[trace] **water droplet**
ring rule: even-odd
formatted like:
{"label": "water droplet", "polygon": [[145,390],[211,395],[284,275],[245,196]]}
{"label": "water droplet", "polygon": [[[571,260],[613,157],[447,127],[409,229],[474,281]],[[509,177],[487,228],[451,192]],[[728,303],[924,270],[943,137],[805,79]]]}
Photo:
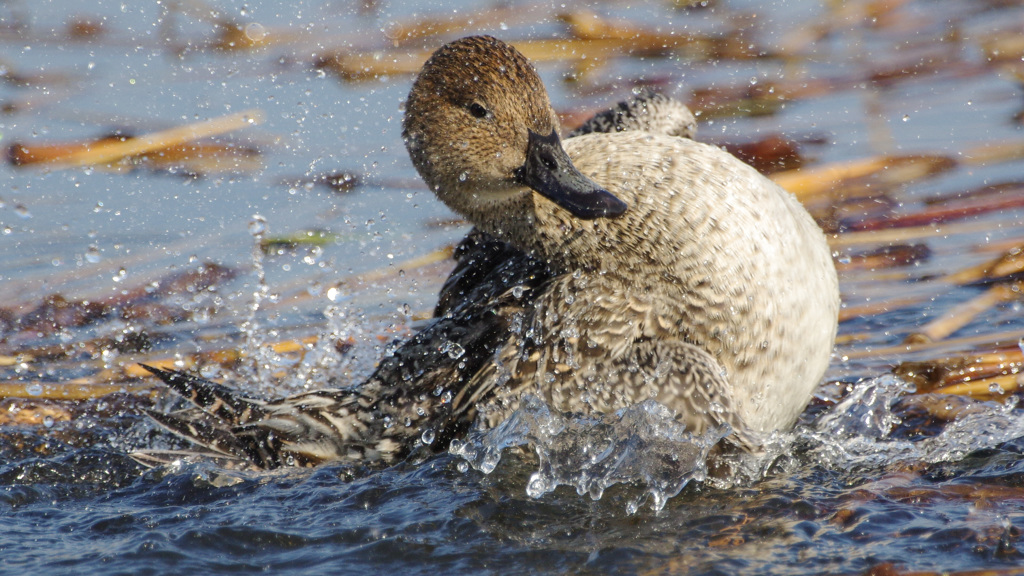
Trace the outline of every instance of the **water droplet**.
{"label": "water droplet", "polygon": [[125,268],[119,268],[118,272],[111,279],[115,282],[122,282],[125,278],[127,273]]}
{"label": "water droplet", "polygon": [[426,445],[431,445],[435,440],[435,432],[431,429],[427,429],[422,432],[421,437],[422,442]]}
{"label": "water droplet", "polygon": [[250,234],[256,237],[261,236],[266,233],[267,227],[267,222],[265,218],[258,214],[252,216],[248,228]]}
{"label": "water droplet", "polygon": [[85,253],[85,261],[92,263],[98,263],[102,258],[101,253],[99,249],[96,245],[90,245]]}
{"label": "water droplet", "polygon": [[464,347],[457,343],[452,341],[445,342],[440,351],[443,353],[447,353],[450,358],[455,359],[461,358],[465,353]]}
{"label": "water droplet", "polygon": [[23,219],[27,219],[32,217],[32,215],[28,208],[22,204],[17,204],[14,208],[16,214]]}
{"label": "water droplet", "polygon": [[479,464],[479,470],[486,474],[492,473],[496,468],[500,460],[501,450],[488,449],[484,457]]}
{"label": "water droplet", "polygon": [[54,420],[52,416],[48,415],[44,417],[43,421],[43,425],[48,428],[52,427],[54,424]]}
{"label": "water droplet", "polygon": [[464,461],[459,461],[456,465],[457,470],[461,473],[465,473],[468,472],[469,466],[467,462],[463,460]]}
{"label": "water droplet", "polygon": [[550,484],[541,472],[537,472],[531,475],[531,476],[526,489],[527,494],[532,498],[539,498],[551,490]]}
{"label": "water droplet", "polygon": [[258,23],[251,23],[245,26],[244,31],[245,36],[250,40],[254,42],[260,42],[266,37],[267,31],[265,27]]}
{"label": "water droplet", "polygon": [[38,396],[42,395],[43,391],[43,386],[38,383],[34,383],[26,386],[26,393],[31,396]]}
{"label": "water droplet", "polygon": [[460,173],[458,177],[459,181],[461,182],[465,182],[468,178],[468,172],[463,171],[465,172]]}
{"label": "water droplet", "polygon": [[512,294],[514,298],[518,299],[522,298],[525,290],[523,286],[518,285],[512,288]]}

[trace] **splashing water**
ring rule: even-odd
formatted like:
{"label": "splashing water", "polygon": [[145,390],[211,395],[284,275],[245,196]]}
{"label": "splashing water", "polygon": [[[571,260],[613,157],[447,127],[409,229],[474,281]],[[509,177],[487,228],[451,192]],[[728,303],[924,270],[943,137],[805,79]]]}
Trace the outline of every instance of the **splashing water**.
{"label": "splashing water", "polygon": [[265,346],[265,337],[256,318],[264,301],[270,292],[266,279],[264,264],[264,257],[261,247],[261,243],[268,229],[267,219],[256,213],[250,220],[248,229],[253,238],[252,255],[252,261],[256,284],[249,307],[249,313],[247,318],[240,328],[245,338],[244,348],[248,351],[252,359],[246,379],[256,382],[265,382],[263,366],[269,366],[272,359]]}
{"label": "splashing water", "polygon": [[[674,419],[672,411],[651,399],[609,415],[564,415],[554,412],[538,397],[527,395],[521,399],[520,406],[510,417],[493,429],[471,434],[465,442],[453,442],[449,451],[484,473],[489,473],[495,469],[505,448],[527,444],[533,445],[540,460],[538,469],[529,480],[526,494],[537,499],[560,485],[574,486],[580,495],[588,494],[595,500],[600,499],[607,488],[620,482],[643,485],[655,511],[662,509],[668,499],[676,495],[692,480],[703,481],[707,472],[706,461],[711,448],[730,431],[726,428],[713,429],[702,435],[693,435]],[[643,497],[627,503],[627,511],[634,514],[643,503]]]}
{"label": "splashing water", "polygon": [[[487,475],[496,469],[505,448],[530,444],[539,456],[539,467],[531,476],[525,492],[536,499],[562,485],[573,486],[579,494],[599,500],[608,487],[621,483],[643,486],[654,510],[661,510],[668,499],[678,494],[690,481],[707,481],[717,489],[752,483],[778,471],[809,463],[831,470],[865,469],[901,462],[939,463],[961,460],[970,453],[1024,436],[1024,413],[1016,409],[1017,402],[979,402],[935,436],[913,441],[890,436],[902,422],[894,407],[915,388],[892,374],[860,381],[848,395],[814,421],[788,432],[776,432],[765,439],[761,454],[719,453],[711,457],[717,473],[707,475],[710,450],[729,433],[728,428],[712,429],[702,435],[692,435],[675,418],[671,410],[651,399],[609,415],[559,414],[538,397],[525,395],[514,413],[494,429],[472,432],[464,442],[453,441],[449,451]],[[635,513],[644,502],[640,498],[627,503],[627,513]]]}
{"label": "splashing water", "polygon": [[820,466],[836,469],[878,466],[900,462],[914,462],[935,463],[961,460],[970,453],[1024,436],[1024,414],[1017,410],[1017,398],[1011,397],[1005,402],[978,402],[961,417],[945,426],[938,435],[914,441],[890,437],[890,433],[900,424],[900,419],[892,409],[906,393],[913,391],[913,386],[891,374],[861,381],[849,395],[818,419],[813,429],[796,429],[795,435],[810,441],[813,446],[809,454]]}
{"label": "splashing water", "polygon": [[899,422],[899,418],[892,412],[892,408],[905,394],[914,392],[915,387],[892,375],[887,375],[860,382],[853,390],[830,410],[819,417],[814,426],[823,436],[842,437],[862,436],[884,438],[890,434],[893,429]]}

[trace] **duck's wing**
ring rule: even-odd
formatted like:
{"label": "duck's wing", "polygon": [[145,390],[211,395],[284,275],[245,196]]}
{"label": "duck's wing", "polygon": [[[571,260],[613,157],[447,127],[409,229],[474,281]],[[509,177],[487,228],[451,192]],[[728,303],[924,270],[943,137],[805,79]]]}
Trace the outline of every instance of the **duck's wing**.
{"label": "duck's wing", "polygon": [[551,274],[543,263],[509,244],[474,228],[457,246],[453,255],[456,265],[441,289],[434,313],[435,317],[455,316],[466,313],[469,308],[482,306],[493,310],[502,305],[505,293],[514,288],[524,291],[533,290],[551,278]]}

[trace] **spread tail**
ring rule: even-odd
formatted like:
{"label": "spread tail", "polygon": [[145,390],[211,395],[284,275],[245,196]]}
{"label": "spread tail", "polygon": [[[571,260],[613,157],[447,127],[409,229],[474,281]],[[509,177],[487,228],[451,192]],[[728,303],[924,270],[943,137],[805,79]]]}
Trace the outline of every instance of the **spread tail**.
{"label": "spread tail", "polygon": [[[271,402],[265,402],[243,397],[227,387],[191,374],[141,365],[158,377],[178,394],[192,403],[193,407],[169,413],[147,410],[148,416],[162,427],[220,456],[249,462],[254,467],[267,469],[282,466],[312,466],[328,461],[391,460],[397,444],[383,438],[377,438],[372,410],[360,402],[360,394],[346,390],[326,390],[302,394]],[[165,461],[157,452],[141,452],[136,460],[148,465]]]}

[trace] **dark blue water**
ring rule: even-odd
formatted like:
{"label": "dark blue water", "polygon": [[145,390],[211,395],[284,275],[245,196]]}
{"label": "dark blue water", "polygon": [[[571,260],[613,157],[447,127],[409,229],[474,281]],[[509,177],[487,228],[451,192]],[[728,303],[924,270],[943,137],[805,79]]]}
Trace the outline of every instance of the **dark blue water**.
{"label": "dark blue water", "polygon": [[[89,449],[3,466],[2,512],[5,528],[0,537],[5,569],[54,573],[248,573],[264,570],[280,573],[495,573],[730,573],[856,573],[882,561],[911,564],[918,570],[1018,565],[1019,561],[1020,480],[1023,469],[1019,443],[1009,443],[951,465],[889,467],[855,473],[806,466],[745,487],[723,490],[693,485],[661,511],[625,515],[622,505],[628,489],[613,490],[597,503],[566,489],[535,501],[521,491],[529,466],[517,460],[504,465],[490,477],[456,471],[452,456],[368,473],[330,465],[311,471],[253,474],[231,473],[203,464],[143,473],[121,454]],[[969,485],[994,494],[976,500],[955,488]]]}
{"label": "dark blue water", "polygon": [[[211,311],[168,324],[120,318],[46,334],[3,332],[0,374],[4,383],[24,385],[104,378],[129,385],[121,371],[139,361],[179,358],[329,332],[356,345],[342,352],[325,343],[301,363],[255,351],[235,369],[254,391],[285,393],[330,380],[358,382],[417,312],[429,310],[446,267],[407,264],[460,238],[466,227],[436,225],[452,216],[417,182],[400,140],[400,105],[412,79],[397,75],[359,84],[343,83],[312,65],[328,48],[386,47],[381,30],[400,20],[465,13],[465,6],[302,2],[223,4],[215,17],[206,9],[71,3],[8,3],[0,7],[0,64],[9,74],[0,86],[0,144],[93,138],[126,126],[142,133],[250,108],[263,108],[267,122],[232,138],[262,149],[263,170],[192,178],[144,170],[119,175],[95,170],[48,171],[0,166],[0,306],[24,313],[55,292],[72,299],[107,297],[209,259],[238,271],[212,293],[167,304]],[[952,423],[936,420],[902,399],[898,383],[882,378],[858,385],[892,392],[874,404],[832,405],[850,389],[826,385],[798,428],[732,483],[712,474],[709,482],[691,482],[662,509],[625,510],[646,493],[642,481],[613,485],[596,501],[566,485],[536,499],[526,493],[538,463],[532,447],[506,450],[493,473],[483,474],[451,454],[381,470],[336,466],[265,473],[240,472],[197,461],[149,471],[126,455],[135,449],[182,447],[139,415],[142,407],[171,401],[138,393],[79,403],[16,398],[1,400],[0,413],[55,405],[67,416],[36,424],[23,420],[0,423],[0,572],[114,574],[248,573],[417,574],[858,574],[883,563],[915,571],[1008,568],[1023,563],[1021,528],[1024,524],[1024,417],[1012,404],[972,403],[973,415]],[[540,66],[556,108],[566,111],[604,107],[644,82],[687,100],[692,89],[754,87],[777,80],[806,85],[772,116],[701,118],[701,138],[720,143],[752,140],[777,131],[804,143],[801,150],[810,165],[881,154],[940,153],[959,161],[953,170],[886,189],[900,212],[920,209],[922,201],[1022,177],[1021,160],[980,163],[968,159],[977,146],[1021,138],[1019,58],[992,64],[986,42],[1024,19],[1024,9],[1011,3],[920,0],[876,13],[866,4],[721,2],[697,9],[594,3],[591,8],[607,16],[678,33],[746,28],[750,41],[770,52],[789,51],[789,58],[616,58],[589,74],[563,63]],[[924,237],[932,256],[911,267],[843,273],[843,297],[850,306],[921,293],[920,303],[845,321],[829,378],[849,383],[886,374],[898,361],[931,359],[993,348],[989,333],[1024,331],[1019,301],[990,308],[952,335],[948,348],[893,351],[906,335],[984,289],[932,284],[930,278],[994,258],[986,246],[1024,236],[1024,211],[1010,210],[968,218],[973,227]],[[213,51],[219,16],[311,36],[242,53]],[[303,250],[254,258],[250,221],[258,213],[274,235],[321,228],[338,236],[318,252]],[[564,29],[545,7],[536,18],[465,29],[513,38],[549,36]],[[341,170],[356,172],[365,184],[343,196],[319,186],[294,186],[295,179]],[[105,32],[77,41],[65,33],[72,13],[98,19]],[[141,330],[153,339],[144,351],[102,345]],[[884,82],[871,74],[902,67],[918,70]],[[377,282],[353,277],[375,270]]]}

